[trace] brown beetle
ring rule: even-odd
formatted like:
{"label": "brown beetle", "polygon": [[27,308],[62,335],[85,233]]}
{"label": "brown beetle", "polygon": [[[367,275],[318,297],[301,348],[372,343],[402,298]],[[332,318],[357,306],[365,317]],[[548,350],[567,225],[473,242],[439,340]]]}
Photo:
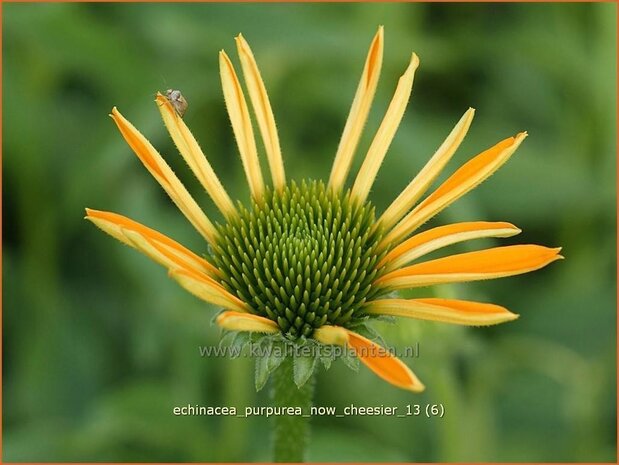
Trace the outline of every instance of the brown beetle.
{"label": "brown beetle", "polygon": [[168,100],[173,106],[180,117],[183,117],[187,109],[188,105],[187,101],[179,90],[168,89],[165,93]]}

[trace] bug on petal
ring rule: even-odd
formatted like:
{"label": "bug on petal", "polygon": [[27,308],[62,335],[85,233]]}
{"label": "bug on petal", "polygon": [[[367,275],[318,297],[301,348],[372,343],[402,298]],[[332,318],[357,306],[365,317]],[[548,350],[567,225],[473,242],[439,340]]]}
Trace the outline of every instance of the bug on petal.
{"label": "bug on petal", "polygon": [[180,117],[183,117],[188,107],[188,103],[185,98],[179,90],[168,89],[165,94],[168,100],[173,106]]}

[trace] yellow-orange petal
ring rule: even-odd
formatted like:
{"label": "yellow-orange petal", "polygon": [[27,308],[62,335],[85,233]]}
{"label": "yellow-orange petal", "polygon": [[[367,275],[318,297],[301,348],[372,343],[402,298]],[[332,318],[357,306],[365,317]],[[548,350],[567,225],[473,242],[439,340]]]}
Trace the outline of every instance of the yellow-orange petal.
{"label": "yellow-orange petal", "polygon": [[419,60],[416,54],[413,52],[409,65],[404,73],[399,80],[395,93],[389,106],[382,122],[371,144],[365,159],[360,169],[351,191],[351,196],[360,202],[365,202],[384,158],[398,128],[403,116],[412,91],[415,72],[419,64]]}
{"label": "yellow-orange petal", "polygon": [[559,253],[562,248],[551,248],[535,245],[513,245],[459,254],[416,264],[393,271],[379,278],[376,282],[392,289],[400,289],[427,286],[437,284],[491,279],[521,274],[539,269],[556,260],[563,258]]}
{"label": "yellow-orange petal", "polygon": [[383,27],[380,26],[369,48],[363,71],[343,132],[335,157],[329,181],[329,187],[336,191],[341,190],[345,182],[365,123],[374,97],[380,74],[382,64],[384,36]]}
{"label": "yellow-orange petal", "polygon": [[463,222],[438,227],[422,232],[411,237],[390,251],[379,263],[378,267],[386,266],[388,271],[398,268],[424,255],[444,247],[460,242],[475,239],[493,237],[510,237],[522,231],[510,223],[502,222]]}
{"label": "yellow-orange petal", "polygon": [[521,133],[516,136],[506,139],[478,155],[466,163],[400,221],[386,236],[381,243],[383,247],[389,244],[396,244],[411,233],[419,226],[438,213],[486,179],[508,160],[528,134]]}
{"label": "yellow-orange petal", "polygon": [[175,266],[191,269],[199,273],[204,273],[213,277],[219,274],[218,269],[204,259],[170,238],[153,229],[147,227],[124,216],[115,213],[95,210],[86,208],[86,218],[102,230],[125,244],[136,247],[134,243],[127,237],[124,231],[133,231],[143,236],[165,259],[165,263],[159,255],[156,260],[168,268]]}
{"label": "yellow-orange petal", "polygon": [[246,313],[231,311],[224,311],[216,319],[217,324],[223,328],[232,331],[256,332],[263,333],[275,333],[279,331],[279,328],[277,324],[271,320],[257,315]]}
{"label": "yellow-orange petal", "polygon": [[487,326],[514,320],[519,316],[502,307],[492,304],[460,300],[436,298],[426,298],[424,299],[382,299],[371,301],[366,308],[367,313],[396,316],[464,325],[479,326]]}
{"label": "yellow-orange petal", "polygon": [[195,138],[183,120],[167,98],[161,94],[157,92],[156,102],[161,114],[163,121],[180,153],[196,177],[205,189],[215,204],[223,214],[227,217],[236,212],[234,205],[203,152]]}
{"label": "yellow-orange petal", "polygon": [[342,327],[338,326],[324,325],[314,330],[312,337],[318,341],[324,344],[331,345],[337,345],[344,346],[348,341],[348,331]]}
{"label": "yellow-orange petal", "polygon": [[259,127],[264,144],[275,190],[280,191],[285,187],[285,174],[279,139],[278,133],[268,94],[253,54],[249,45],[240,33],[236,38],[237,48],[241,63],[245,80],[250,98]]}
{"label": "yellow-orange petal", "polygon": [[425,388],[424,386],[406,364],[382,347],[368,339],[352,331],[348,331],[348,346],[354,349],[357,357],[371,370],[382,379],[398,387],[409,390],[413,392],[422,392]]}
{"label": "yellow-orange petal", "polygon": [[144,165],[166,192],[181,211],[204,238],[211,243],[215,242],[218,232],[161,156],[144,136],[114,107],[110,115],[116,124],[125,140]]}
{"label": "yellow-orange petal", "polygon": [[231,294],[227,291],[216,281],[203,275],[196,273],[186,269],[176,268],[169,269],[169,276],[178,282],[182,287],[195,296],[209,303],[220,306],[227,309],[242,312],[249,312],[249,306],[244,302]]}
{"label": "yellow-orange petal", "polygon": [[147,238],[138,232],[129,229],[121,228],[122,233],[132,246],[154,261],[169,269],[183,269],[198,274],[211,280],[212,278],[201,270],[192,266],[192,264],[160,244]]}
{"label": "yellow-orange petal", "polygon": [[226,53],[222,50],[219,55],[220,71],[224,99],[240,154],[241,158],[252,196],[258,201],[262,200],[264,192],[264,183],[262,175],[253,131],[248,108],[239,80],[232,64]]}
{"label": "yellow-orange petal", "polygon": [[314,331],[313,338],[324,344],[330,344],[343,346],[347,346],[353,350],[355,355],[371,370],[380,377],[395,386],[415,392],[420,392],[426,389],[411,370],[399,359],[391,354],[385,349],[372,341],[354,332],[339,326],[324,325]]}
{"label": "yellow-orange petal", "polygon": [[429,186],[433,182],[456,151],[465,137],[472,122],[475,111],[473,108],[469,108],[464,114],[456,125],[429,161],[385,211],[379,220],[379,222],[385,230],[390,228],[405,215],[408,210],[413,206],[426,191]]}

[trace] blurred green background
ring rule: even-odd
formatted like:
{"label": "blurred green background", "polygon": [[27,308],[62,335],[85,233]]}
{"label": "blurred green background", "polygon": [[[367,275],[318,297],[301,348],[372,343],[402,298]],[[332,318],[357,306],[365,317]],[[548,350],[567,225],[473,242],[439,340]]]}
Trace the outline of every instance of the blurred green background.
{"label": "blurred green background", "polygon": [[[327,177],[370,41],[379,23],[386,26],[383,76],[361,148],[366,148],[413,49],[421,58],[412,100],[371,195],[379,209],[386,207],[434,151],[469,105],[478,111],[468,137],[441,179],[477,152],[525,128],[531,134],[514,158],[487,182],[441,214],[433,224],[467,220],[511,221],[524,230],[520,236],[500,242],[562,245],[567,259],[531,275],[435,289],[434,293],[499,303],[522,315],[516,322],[490,328],[467,328],[413,321],[380,327],[389,345],[420,344],[420,358],[406,360],[428,387],[421,396],[397,390],[363,368],[355,375],[339,362],[318,377],[317,406],[445,404],[444,419],[374,417],[314,418],[309,459],[336,461],[616,461],[616,145],[616,4],[3,4],[3,460],[8,461],[236,461],[270,460],[268,420],[172,416],[175,405],[269,405],[268,389],[255,393],[251,359],[200,359],[198,345],[216,344],[221,335],[209,322],[216,311],[179,288],[158,265],[107,237],[83,219],[85,206],[123,213],[205,253],[205,245],[130,151],[107,115],[114,104],[155,144],[213,219],[221,218],[172,145],[153,102],[155,91],[179,87],[190,102],[185,118],[232,196],[246,200],[248,193],[221,94],[217,54],[224,47],[237,63],[233,37],[241,31],[254,48],[276,113],[289,178]],[[452,248],[457,253],[499,243],[480,241]]]}

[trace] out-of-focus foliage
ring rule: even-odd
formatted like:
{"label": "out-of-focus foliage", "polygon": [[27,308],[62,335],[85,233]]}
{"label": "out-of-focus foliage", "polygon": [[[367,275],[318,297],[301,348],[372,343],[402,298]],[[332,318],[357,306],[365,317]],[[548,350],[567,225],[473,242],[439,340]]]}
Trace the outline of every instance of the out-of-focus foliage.
{"label": "out-of-focus foliage", "polygon": [[[241,31],[251,43],[260,65],[277,115],[288,176],[296,179],[327,176],[370,41],[379,23],[387,28],[384,70],[362,148],[366,148],[413,49],[421,59],[411,103],[371,195],[382,210],[424,163],[469,105],[478,110],[469,136],[448,167],[446,175],[471,156],[499,140],[526,128],[530,135],[515,157],[487,182],[439,216],[434,223],[467,220],[509,220],[523,229],[521,236],[500,242],[562,245],[567,259],[536,273],[513,278],[432,290],[438,294],[497,302],[522,315],[518,321],[493,328],[472,329],[412,321],[381,327],[387,343],[400,347],[419,342],[420,358],[406,359],[429,388],[420,396],[396,390],[362,368],[356,375],[340,364],[319,375],[316,404],[330,406],[444,403],[446,413],[443,419],[376,417],[313,417],[311,460],[416,461],[615,461],[616,324],[615,161],[616,4],[3,4],[3,453],[6,461],[192,461],[269,460],[268,421],[264,418],[175,417],[171,409],[178,405],[268,405],[268,388],[255,394],[251,359],[200,358],[197,346],[217,344],[220,332],[209,323],[216,312],[176,286],[162,269],[134,251],[111,240],[82,219],[84,206],[124,213],[204,253],[205,245],[127,148],[107,115],[114,104],[157,146],[213,219],[221,218],[180,158],[163,127],[153,101],[155,91],[180,87],[190,104],[185,117],[232,196],[246,200],[248,193],[220,91],[217,54],[222,47],[235,56],[233,37]],[[454,251],[470,250],[499,242],[483,241],[455,247]]]}

